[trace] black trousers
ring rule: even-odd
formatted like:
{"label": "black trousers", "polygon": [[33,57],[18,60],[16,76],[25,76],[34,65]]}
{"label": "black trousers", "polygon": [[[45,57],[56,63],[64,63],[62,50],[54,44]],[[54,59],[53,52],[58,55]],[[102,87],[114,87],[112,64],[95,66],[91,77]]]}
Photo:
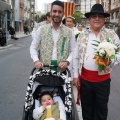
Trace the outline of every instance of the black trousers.
{"label": "black trousers", "polygon": [[110,91],[110,83],[111,79],[110,78],[104,81],[100,82],[90,82],[85,80],[81,78],[81,87],[80,91],[81,95],[81,100],[82,112],[83,120],[107,120],[108,110],[108,103]]}

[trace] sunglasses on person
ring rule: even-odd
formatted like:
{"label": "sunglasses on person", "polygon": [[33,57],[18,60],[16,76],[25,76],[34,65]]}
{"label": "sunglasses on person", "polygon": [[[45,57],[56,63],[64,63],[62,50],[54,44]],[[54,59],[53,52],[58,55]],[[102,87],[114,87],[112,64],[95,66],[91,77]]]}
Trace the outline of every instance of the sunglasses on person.
{"label": "sunglasses on person", "polygon": [[106,17],[102,14],[92,14],[90,17],[93,19],[100,18],[98,19],[102,19]]}

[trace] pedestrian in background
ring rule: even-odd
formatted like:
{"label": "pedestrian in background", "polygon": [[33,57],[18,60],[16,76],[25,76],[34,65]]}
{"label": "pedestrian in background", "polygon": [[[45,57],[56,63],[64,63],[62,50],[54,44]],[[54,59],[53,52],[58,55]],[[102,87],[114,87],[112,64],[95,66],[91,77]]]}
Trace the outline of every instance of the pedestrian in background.
{"label": "pedestrian in background", "polygon": [[[34,33],[34,35],[33,40],[31,44],[30,49],[31,58],[33,59],[35,68],[42,68],[43,66],[43,62],[44,64],[48,64],[50,65],[51,63],[55,64],[57,63],[59,67],[60,68],[64,70],[68,66],[72,59],[72,52],[74,49],[76,44],[75,39],[75,37],[73,31],[64,25],[62,23],[62,19],[64,15],[64,6],[63,2],[59,1],[54,1],[51,5],[51,13],[50,11],[52,22],[49,24],[47,24],[39,27]],[[39,61],[38,54],[38,47],[40,50],[40,59]]]}
{"label": "pedestrian in background", "polygon": [[1,27],[0,29],[0,46],[4,46],[3,41],[3,31]]}
{"label": "pedestrian in background", "polygon": [[67,16],[65,19],[65,25],[73,30],[73,32],[77,31],[77,29],[78,28],[74,27],[74,22],[75,18],[71,16]]}
{"label": "pedestrian in background", "polygon": [[82,31],[82,24],[78,24],[77,27],[78,31]]}
{"label": "pedestrian in background", "polygon": [[[112,49],[107,52],[107,55],[103,50],[102,54],[100,54],[100,50],[98,55],[96,52],[96,48],[99,50],[98,47],[95,46],[95,44],[104,46],[106,51],[109,47],[109,44],[113,46],[117,44],[120,45],[120,41],[117,35],[114,31],[115,30],[108,29],[104,27],[105,19],[106,18],[110,16],[110,14],[104,12],[103,6],[100,4],[94,4],[90,12],[86,13],[85,14],[86,18],[88,18],[90,24],[90,28],[85,30],[80,33],[77,39],[77,46],[75,49],[73,59],[74,84],[78,87],[80,87],[80,93],[82,112],[83,120],[107,120],[108,110],[108,103],[110,92],[110,80],[111,82],[110,73],[112,69],[112,68],[120,62],[120,51],[117,52],[111,60],[110,56],[108,54],[113,48],[114,52],[116,51],[113,47],[109,48]],[[79,82],[78,75],[78,68],[79,70],[80,80]],[[103,56],[103,58],[101,57],[99,56]]]}
{"label": "pedestrian in background", "polygon": [[[76,27],[74,27],[74,22],[75,18],[71,16],[67,16],[65,19],[65,21],[63,20],[65,22],[65,26],[66,26],[71,29],[74,33],[75,36],[76,31],[78,31]],[[72,61],[71,63],[68,67],[68,69],[69,69],[71,73],[71,77],[73,78],[72,64]]]}
{"label": "pedestrian in background", "polygon": [[46,20],[45,21],[38,23],[35,22],[35,23],[31,36],[32,34],[32,39],[34,37],[34,33],[40,26],[45,25],[51,23],[51,19],[50,12],[49,12],[47,13],[46,14],[46,18],[45,16]]}
{"label": "pedestrian in background", "polygon": [[26,36],[29,32],[28,25],[26,23],[24,26],[24,34],[26,34]]}
{"label": "pedestrian in background", "polygon": [[33,31],[34,31],[38,29],[41,25],[43,25],[51,23],[51,19],[50,12],[47,12],[45,16],[45,21],[39,22],[41,23],[36,23],[36,21],[33,29]]}
{"label": "pedestrian in background", "polygon": [[11,35],[11,39],[17,40],[20,39],[16,37],[15,28],[11,27],[13,26],[11,24],[9,27],[9,34]]}
{"label": "pedestrian in background", "polygon": [[[7,29],[3,28],[3,40],[4,42],[3,43],[5,47],[7,40],[6,42],[6,38],[8,37],[8,34],[6,34],[6,30]],[[7,36],[6,37],[6,35],[7,35]]]}

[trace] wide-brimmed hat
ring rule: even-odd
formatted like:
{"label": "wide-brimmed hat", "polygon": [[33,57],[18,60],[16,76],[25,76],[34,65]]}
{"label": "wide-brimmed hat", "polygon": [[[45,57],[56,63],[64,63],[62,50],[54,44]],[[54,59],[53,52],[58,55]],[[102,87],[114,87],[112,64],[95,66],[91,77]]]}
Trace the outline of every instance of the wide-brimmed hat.
{"label": "wide-brimmed hat", "polygon": [[88,18],[92,15],[90,14],[102,14],[106,17],[105,18],[110,16],[110,14],[109,13],[105,13],[102,5],[100,4],[94,4],[96,5],[92,5],[94,6],[92,7],[90,12],[85,13],[85,17]]}

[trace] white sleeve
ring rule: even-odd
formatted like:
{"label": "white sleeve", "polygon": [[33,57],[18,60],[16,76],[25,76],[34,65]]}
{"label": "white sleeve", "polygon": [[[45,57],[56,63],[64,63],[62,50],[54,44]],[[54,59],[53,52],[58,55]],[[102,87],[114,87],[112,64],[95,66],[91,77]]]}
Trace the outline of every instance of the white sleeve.
{"label": "white sleeve", "polygon": [[33,110],[33,117],[35,120],[39,120],[39,119],[43,114],[43,110],[42,106],[40,107],[38,107]]}
{"label": "white sleeve", "polygon": [[60,116],[60,120],[66,120],[66,113],[64,104],[60,103],[59,104]]}
{"label": "white sleeve", "polygon": [[38,55],[38,49],[40,42],[40,28],[41,28],[40,26],[37,30],[32,32],[32,38],[33,40],[30,47],[30,53],[31,57],[33,60],[34,63],[36,61],[39,60]]}
{"label": "white sleeve", "polygon": [[[112,66],[115,66],[120,63],[120,52],[119,50],[118,54],[115,55],[115,59],[112,60]],[[116,33],[114,40],[115,38],[115,45],[120,45],[120,40],[118,36],[117,35]]]}
{"label": "white sleeve", "polygon": [[70,41],[70,49],[69,53],[70,53],[67,59],[67,61],[72,62],[72,55],[77,43],[75,39],[75,36],[73,31],[72,30],[72,35]]}
{"label": "white sleeve", "polygon": [[74,50],[73,55],[73,78],[78,78],[78,73],[79,75],[78,70],[79,66],[78,65],[78,44]]}

